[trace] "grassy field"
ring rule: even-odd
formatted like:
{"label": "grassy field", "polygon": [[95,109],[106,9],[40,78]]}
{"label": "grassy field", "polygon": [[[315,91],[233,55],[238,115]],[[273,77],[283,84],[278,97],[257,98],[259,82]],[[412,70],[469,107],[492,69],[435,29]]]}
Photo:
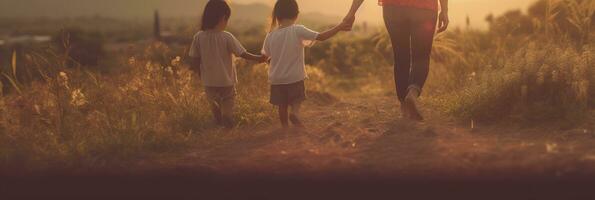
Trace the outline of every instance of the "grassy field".
{"label": "grassy field", "polygon": [[[112,58],[116,72],[104,72],[74,63],[68,51],[62,52],[52,49],[37,49],[13,56],[10,63],[2,67],[0,107],[0,168],[33,170],[97,168],[119,165],[146,155],[182,150],[198,143],[208,143],[216,138],[203,136],[221,130],[213,125],[205,96],[197,77],[185,64],[183,51],[157,42],[136,48],[143,50],[129,54],[116,55]],[[595,46],[592,16],[595,16],[590,1],[562,1],[547,8],[538,3],[526,14],[511,12],[490,19],[490,30],[455,29],[437,36],[433,54],[431,72],[423,102],[440,116],[464,123],[471,121],[486,124],[509,124],[526,127],[554,126],[569,130],[591,124],[595,99]],[[313,104],[326,105],[332,103],[337,99],[369,95],[392,96],[393,92],[390,43],[384,29],[380,29],[370,32],[345,33],[331,41],[319,44],[306,52],[310,79],[306,82]],[[276,125],[274,109],[268,102],[267,65],[238,61],[239,79],[236,119],[240,130],[257,130]],[[239,33],[237,37],[246,42],[247,48],[257,52],[263,31],[253,30]]]}

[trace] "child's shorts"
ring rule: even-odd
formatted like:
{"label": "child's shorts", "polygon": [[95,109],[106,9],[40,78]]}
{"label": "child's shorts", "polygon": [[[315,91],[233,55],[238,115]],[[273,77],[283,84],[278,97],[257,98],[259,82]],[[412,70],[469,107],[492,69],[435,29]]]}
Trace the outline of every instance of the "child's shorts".
{"label": "child's shorts", "polygon": [[219,104],[226,101],[233,101],[235,97],[236,93],[235,87],[234,86],[230,86],[228,87],[205,87],[205,92],[207,97],[209,101],[214,102]]}
{"label": "child's shorts", "polygon": [[298,82],[289,84],[279,85],[271,85],[270,103],[274,105],[289,105],[303,102],[306,98],[305,85],[303,80]]}

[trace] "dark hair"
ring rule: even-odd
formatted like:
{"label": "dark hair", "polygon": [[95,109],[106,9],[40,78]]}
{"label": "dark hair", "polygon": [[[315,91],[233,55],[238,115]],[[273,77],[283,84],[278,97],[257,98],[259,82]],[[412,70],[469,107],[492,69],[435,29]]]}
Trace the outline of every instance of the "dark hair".
{"label": "dark hair", "polygon": [[209,0],[205,7],[201,21],[202,21],[200,28],[202,31],[207,30],[215,28],[219,22],[223,19],[227,20],[230,18],[231,14],[231,9],[229,5],[226,0]]}
{"label": "dark hair", "polygon": [[273,10],[271,20],[272,20],[270,30],[271,31],[277,26],[279,21],[286,19],[294,19],[298,17],[299,13],[299,8],[298,4],[296,0],[277,0]]}

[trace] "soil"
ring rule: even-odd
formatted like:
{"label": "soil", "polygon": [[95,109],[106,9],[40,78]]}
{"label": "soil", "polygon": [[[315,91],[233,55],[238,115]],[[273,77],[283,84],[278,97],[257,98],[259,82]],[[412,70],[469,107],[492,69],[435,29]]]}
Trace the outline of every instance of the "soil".
{"label": "soil", "polygon": [[398,103],[390,96],[374,95],[372,96],[354,96],[324,103],[309,103],[305,106],[302,118],[308,128],[302,129],[283,129],[278,126],[214,131],[198,138],[196,144],[184,153],[166,153],[141,161],[139,166],[150,171],[174,169],[184,172],[198,170],[231,175],[239,173],[298,176],[302,175],[345,176],[374,176],[381,177],[390,176],[441,179],[457,178],[556,177],[595,175],[595,135],[593,123],[587,123],[582,127],[564,130],[546,125],[530,128],[503,124],[483,126],[472,122],[461,122],[447,117],[427,106],[423,111],[426,121],[420,123],[401,118]]}

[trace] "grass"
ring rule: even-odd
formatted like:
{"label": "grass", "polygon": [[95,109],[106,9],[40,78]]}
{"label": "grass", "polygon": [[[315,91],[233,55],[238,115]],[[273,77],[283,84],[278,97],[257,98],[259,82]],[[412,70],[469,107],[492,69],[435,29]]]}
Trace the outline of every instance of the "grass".
{"label": "grass", "polygon": [[[33,82],[25,87],[21,93],[16,93],[0,98],[0,164],[11,167],[30,166],[45,168],[38,163],[46,163],[51,166],[76,167],[100,167],[102,163],[107,163],[130,157],[139,153],[169,151],[182,148],[196,135],[213,128],[210,111],[207,101],[198,81],[193,73],[176,58],[168,65],[162,65],[155,61],[132,57],[121,62],[126,71],[116,75],[105,75],[72,68],[52,69],[42,72],[43,81]],[[251,83],[238,87],[237,121],[243,126],[266,124],[272,120],[271,108],[265,99],[267,80],[261,65],[248,70],[247,64],[239,64],[244,68],[241,73],[246,77],[252,78]],[[45,59],[60,59],[48,57]]]}
{"label": "grass", "polygon": [[[102,167],[132,159],[142,154],[178,150],[201,139],[201,134],[216,129],[212,122],[210,110],[199,80],[179,56],[184,54],[159,43],[155,43],[131,55],[116,55],[112,57],[112,72],[102,73],[81,66],[68,57],[49,49],[27,51],[19,58],[15,53],[9,66],[2,66],[0,88],[0,168],[41,169],[57,166],[69,168]],[[581,9],[580,4],[567,4],[577,15],[569,15],[564,19],[548,17],[545,22],[539,16],[511,15],[493,20],[489,31],[467,30],[456,29],[437,36],[433,54],[431,71],[424,93],[424,99],[431,107],[443,110],[445,114],[460,120],[472,120],[490,123],[505,121],[536,125],[555,122],[567,124],[571,127],[585,122],[595,106],[595,71],[593,63],[595,43],[589,40],[593,35],[591,24],[583,15],[592,15],[592,10]],[[308,73],[310,77],[306,83],[310,94],[322,103],[337,101],[333,94],[357,93],[363,96],[370,94],[394,95],[392,75],[390,42],[384,30],[363,34],[345,34],[308,50]],[[241,128],[269,126],[276,121],[274,109],[268,102],[267,66],[238,61],[239,80],[236,110],[236,120]],[[536,28],[523,30],[511,16],[532,20]],[[553,11],[562,13],[563,6],[558,6]],[[261,41],[247,36],[242,38],[251,41]],[[576,28],[559,28],[572,25]]]}
{"label": "grass", "polygon": [[503,119],[508,119],[524,120],[524,123],[541,123],[545,121],[571,121],[580,122],[588,112],[590,106],[590,102],[594,97],[592,90],[594,78],[591,57],[595,56],[592,51],[586,50],[578,51],[571,47],[563,47],[552,45],[538,45],[534,43],[519,50],[501,66],[496,66],[477,75],[470,82],[471,86],[456,92],[448,97],[447,106],[448,112],[458,117],[487,122],[499,121]]}

